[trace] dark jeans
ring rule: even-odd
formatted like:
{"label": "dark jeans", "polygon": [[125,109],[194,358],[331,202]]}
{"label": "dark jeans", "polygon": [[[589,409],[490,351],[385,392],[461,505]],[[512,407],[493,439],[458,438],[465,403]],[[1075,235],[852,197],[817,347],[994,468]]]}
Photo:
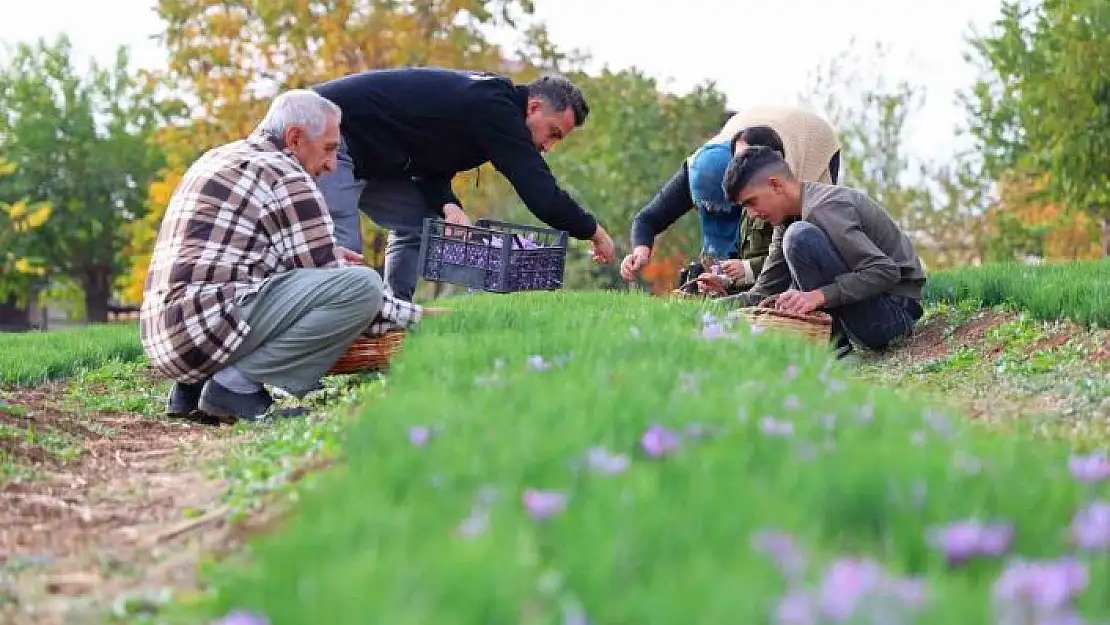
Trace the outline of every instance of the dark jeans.
{"label": "dark jeans", "polygon": [[418,188],[409,179],[379,180],[361,180],[354,176],[354,165],[345,143],[341,139],[336,170],[317,177],[317,185],[328,206],[335,230],[335,237],[339,245],[361,253],[363,249],[361,237],[359,211],[363,212],[375,223],[389,230],[385,255],[384,279],[394,297],[411,302],[417,286],[420,272],[418,266],[424,217],[441,217],[432,211]]}
{"label": "dark jeans", "polygon": [[[916,300],[889,293],[884,293],[866,300],[826,310],[833,319],[834,334],[842,333],[855,342],[871,349],[880,349],[896,339],[911,335],[916,322],[922,315],[922,309]],[[837,276],[850,272],[848,267],[826,234],[815,225],[799,220],[788,227],[783,237],[783,253],[792,275],[795,288],[804,291],[814,290],[833,282]]]}

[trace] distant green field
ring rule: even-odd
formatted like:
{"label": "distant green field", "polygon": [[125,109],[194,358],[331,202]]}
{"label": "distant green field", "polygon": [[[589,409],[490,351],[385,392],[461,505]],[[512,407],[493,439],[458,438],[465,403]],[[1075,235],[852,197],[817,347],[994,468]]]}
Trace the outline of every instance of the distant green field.
{"label": "distant green field", "polygon": [[14,333],[0,333],[0,384],[12,384],[27,385],[69,376],[81,368],[97,366],[113,359],[132,360],[143,356],[137,326],[133,323],[120,323],[44,332]]}
{"label": "distant green field", "polygon": [[1031,266],[1018,263],[994,264],[955,270],[930,272],[925,294],[926,300],[933,302],[955,302],[965,300],[977,302],[986,307],[1007,304],[1026,310],[1034,317],[1043,320],[1068,319],[1080,324],[1092,324],[1103,327],[1110,326],[1110,261],[1101,260]]}
{"label": "distant green field", "polygon": [[[1085,504],[1110,494],[1098,458],[1077,469],[1089,484],[1069,473],[1069,450],[1057,443],[988,433],[840,371],[822,347],[733,324],[725,338],[704,339],[700,304],[621,293],[547,293],[459,298],[451,316],[430,319],[410,341],[388,380],[385,399],[366,406],[345,437],[343,466],[325,473],[299,496],[296,514],[277,532],[254,540],[246,563],[220,564],[206,575],[214,590],[210,600],[182,607],[182,622],[194,623],[238,609],[264,614],[272,624],[382,625],[803,623],[800,612],[822,612],[826,623],[995,623],[995,601],[1017,607],[1058,590],[1057,611],[1110,618],[1110,558],[1073,548],[1069,525]],[[977,519],[989,526],[951,533],[934,545],[934,532],[948,524]],[[1106,531],[1086,520],[1079,535],[1090,546]],[[1019,558],[1035,560],[1040,568],[1021,568]]]}

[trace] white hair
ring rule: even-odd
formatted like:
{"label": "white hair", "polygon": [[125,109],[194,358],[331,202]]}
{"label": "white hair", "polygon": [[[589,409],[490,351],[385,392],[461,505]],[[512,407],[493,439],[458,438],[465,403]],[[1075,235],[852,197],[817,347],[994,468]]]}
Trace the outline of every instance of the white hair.
{"label": "white hair", "polygon": [[324,131],[330,115],[338,120],[342,119],[341,109],[334,103],[314,91],[305,89],[293,89],[280,94],[273,100],[267,113],[258,126],[259,130],[267,131],[276,136],[282,136],[287,128],[294,125],[303,127],[310,138],[319,137]]}

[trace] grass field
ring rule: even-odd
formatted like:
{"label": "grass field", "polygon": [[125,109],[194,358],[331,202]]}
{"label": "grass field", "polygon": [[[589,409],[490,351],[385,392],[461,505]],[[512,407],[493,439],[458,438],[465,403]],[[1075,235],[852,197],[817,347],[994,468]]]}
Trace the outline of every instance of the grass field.
{"label": "grass field", "polygon": [[1009,305],[1026,311],[1036,318],[1045,320],[1066,319],[1082,325],[1092,324],[1102,327],[1110,327],[1110,261],[1099,260],[1033,266],[1016,263],[1002,263],[964,269],[930,272],[924,298],[929,301],[953,303],[971,301],[983,306]]}
{"label": "grass field", "polygon": [[11,333],[0,333],[0,385],[7,384],[29,385],[49,380],[65,378],[84,368],[93,367],[113,359],[130,360],[140,357],[143,353],[138,338],[138,327],[132,323],[121,323],[69,329],[47,332]]}
{"label": "grass field", "polygon": [[263,614],[275,625],[315,622],[334,624],[621,623],[802,623],[801,612],[822,610],[829,622],[854,611],[861,623],[986,623],[994,602],[1036,603],[1058,615],[1075,608],[1087,616],[1110,617],[1110,562],[1103,553],[1076,549],[1069,531],[1078,514],[1077,536],[1090,548],[1110,541],[1110,524],[1079,512],[1100,497],[1109,497],[1105,460],[1070,467],[1067,447],[1021,434],[995,436],[840,371],[821,349],[735,324],[725,338],[704,339],[699,305],[624,294],[554,294],[463,298],[453,303],[457,314],[429,320],[388,379],[385,400],[367,405],[344,439],[345,462],[299,494],[297,512],[278,533],[254,541],[246,562],[227,562],[208,572],[215,591],[188,606],[183,623],[241,608]]}

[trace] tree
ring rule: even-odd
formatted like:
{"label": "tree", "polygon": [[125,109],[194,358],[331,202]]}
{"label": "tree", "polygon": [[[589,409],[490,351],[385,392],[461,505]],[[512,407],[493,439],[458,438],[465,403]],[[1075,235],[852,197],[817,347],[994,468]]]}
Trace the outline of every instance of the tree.
{"label": "tree", "polygon": [[[35,291],[43,285],[46,267],[34,248],[38,242],[34,234],[46,221],[50,213],[50,205],[44,202],[31,202],[24,198],[12,203],[0,202],[0,329],[30,329],[30,321],[28,307]],[[0,177],[10,176],[17,171],[15,165],[0,157]]]}
{"label": "tree", "polygon": [[17,175],[0,180],[0,201],[14,203],[25,197],[39,197],[53,207],[47,220],[28,234],[47,274],[72,277],[83,289],[88,320],[105,321],[115,278],[127,265],[121,251],[125,242],[124,225],[142,216],[146,189],[152,172],[158,167],[158,153],[149,146],[146,139],[163,117],[150,101],[150,93],[129,70],[127,50],[121,48],[112,67],[102,68],[93,62],[84,76],[73,66],[71,45],[64,35],[52,43],[18,44],[0,73],[0,144],[8,160],[17,167]]}
{"label": "tree", "polygon": [[[275,0],[266,3],[255,0],[158,0],[157,11],[166,26],[161,38],[169,53],[169,67],[159,78],[172,97],[188,104],[192,114],[187,122],[167,129],[158,135],[157,142],[167,153],[168,161],[151,191],[150,214],[132,229],[130,252],[136,259],[126,291],[132,302],[141,298],[146,265],[169,196],[187,165],[206,149],[247,136],[262,117],[272,96],[280,90],[303,87],[343,75],[369,69],[413,65],[512,70],[506,54],[486,35],[491,28],[522,26],[533,11],[532,0]],[[364,220],[369,261],[380,265],[384,248],[383,233]],[[529,32],[541,46],[547,39],[541,26],[532,26]],[[454,185],[460,190],[471,181],[461,176]]]}
{"label": "tree", "polygon": [[1030,194],[1024,201],[1043,204],[1056,203],[1063,212],[1087,211],[1102,224],[1104,254],[1110,251],[1110,157],[1110,79],[1104,75],[1110,56],[1110,12],[1100,0],[1006,0],[990,34],[972,36],[968,60],[977,64],[984,75],[963,98],[969,114],[971,130],[980,147],[988,174],[996,179],[1025,180],[1017,185]]}
{"label": "tree", "polygon": [[905,132],[925,102],[926,94],[923,86],[905,81],[889,84],[876,60],[890,58],[890,47],[880,41],[866,47],[854,40],[847,48],[818,66],[811,75],[809,88],[800,98],[817,111],[823,112],[838,129],[842,147],[840,184],[859,188],[880,202],[913,238],[926,265],[935,268],[975,262],[981,259],[985,232],[981,222],[988,200],[986,180],[975,163],[953,153],[955,164],[936,164],[911,157],[906,151]]}

